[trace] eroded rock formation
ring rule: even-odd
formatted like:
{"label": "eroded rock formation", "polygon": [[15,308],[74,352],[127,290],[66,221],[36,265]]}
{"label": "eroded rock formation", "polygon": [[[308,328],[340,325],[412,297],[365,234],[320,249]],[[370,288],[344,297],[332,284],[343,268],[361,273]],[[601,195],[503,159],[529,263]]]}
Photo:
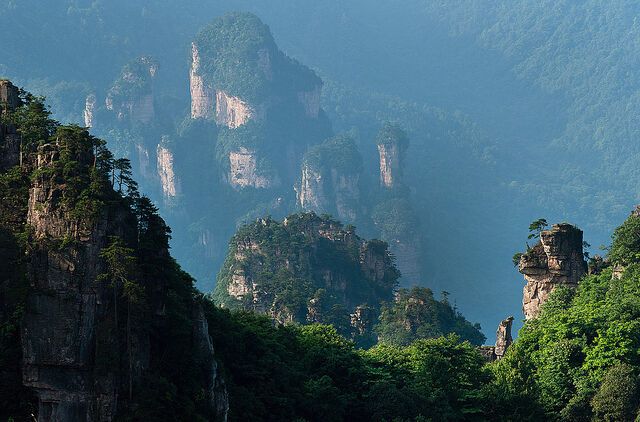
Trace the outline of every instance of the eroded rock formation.
{"label": "eroded rock formation", "polygon": [[[0,123],[0,171],[7,169],[20,163],[20,148],[21,138],[17,132],[16,127],[11,124],[6,124]],[[0,116],[5,116],[16,109],[20,105],[19,92],[18,88],[13,85],[10,81],[4,80],[0,80]]]}
{"label": "eroded rock formation", "polygon": [[179,195],[181,190],[180,182],[175,172],[174,155],[172,151],[167,147],[159,144],[156,151],[157,159],[157,172],[159,177],[164,198],[167,199],[172,199]]}
{"label": "eroded rock formation", "polygon": [[583,253],[583,232],[571,224],[556,224],[549,230],[541,231],[540,236],[540,242],[520,257],[518,268],[523,275],[527,283],[524,288],[523,301],[523,311],[527,320],[539,316],[541,307],[555,288],[560,285],[572,287],[576,287],[582,277],[587,271],[587,265]]}
{"label": "eroded rock formation", "polygon": [[511,331],[514,318],[511,316],[500,322],[500,323],[496,332],[496,342],[494,346],[481,346],[477,349],[487,361],[495,361],[503,358],[507,350],[513,342]]}
{"label": "eroded rock formation", "polygon": [[271,178],[261,174],[258,167],[256,152],[243,147],[229,153],[229,182],[233,187],[240,188],[252,187],[255,188],[269,188],[278,182]]}
{"label": "eroded rock formation", "polygon": [[401,179],[401,172],[402,168],[401,164],[401,160],[403,152],[397,143],[384,143],[378,145],[379,157],[380,182],[383,187],[388,188],[392,188],[398,184]]}
{"label": "eroded rock formation", "polygon": [[313,90],[309,91],[304,91],[298,92],[298,101],[303,105],[306,116],[312,118],[318,118],[320,110],[321,86],[316,86]]}
{"label": "eroded rock formation", "polygon": [[92,128],[95,124],[95,108],[97,101],[95,94],[91,94],[87,96],[85,103],[85,108],[83,113],[84,117],[84,123],[86,128]]}
{"label": "eroded rock formation", "polygon": [[190,84],[191,106],[191,116],[193,119],[202,118],[208,119],[213,117],[214,113],[215,95],[215,91],[210,85],[205,82],[204,78],[201,74],[201,61],[199,51],[196,43],[192,43],[192,58],[190,72]]}
{"label": "eroded rock formation", "polygon": [[240,98],[229,95],[223,91],[219,90],[216,93],[215,120],[218,125],[225,126],[232,129],[243,125],[253,118],[256,118],[256,113],[251,106]]}
{"label": "eroded rock formation", "polygon": [[[229,254],[216,286],[215,296],[220,305],[251,310],[267,314],[277,322],[324,322],[342,320],[343,326],[351,327],[345,335],[357,337],[370,336],[382,300],[390,300],[399,275],[392,262],[386,243],[376,240],[366,241],[358,237],[352,230],[331,219],[318,217],[314,212],[289,216],[281,223],[268,219],[263,219],[240,229],[232,240]],[[264,274],[281,274],[274,281]],[[343,314],[336,314],[336,309],[345,309]]]}

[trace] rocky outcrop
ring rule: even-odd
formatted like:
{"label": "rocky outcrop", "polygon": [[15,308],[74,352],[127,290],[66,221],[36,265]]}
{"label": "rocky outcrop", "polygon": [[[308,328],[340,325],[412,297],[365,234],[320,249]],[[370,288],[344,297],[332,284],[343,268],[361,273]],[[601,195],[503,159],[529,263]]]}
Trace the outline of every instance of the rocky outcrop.
{"label": "rocky outcrop", "polygon": [[257,161],[256,152],[243,147],[237,150],[229,152],[229,172],[228,179],[230,184],[236,188],[244,188],[249,187],[262,189],[271,187],[278,182],[269,177],[260,174]]}
{"label": "rocky outcrop", "polygon": [[208,119],[213,117],[214,113],[215,95],[215,90],[209,84],[205,82],[204,78],[201,74],[201,61],[199,51],[196,44],[192,42],[192,58],[190,72],[190,84],[191,106],[191,117],[194,119],[201,118]]}
{"label": "rocky outcrop", "polygon": [[97,100],[95,94],[91,94],[87,96],[85,103],[85,107],[83,115],[84,115],[84,121],[85,127],[90,128],[94,127],[95,123],[94,118],[95,120],[95,108]]}
{"label": "rocky outcrop", "polygon": [[507,350],[513,342],[511,331],[514,318],[511,316],[500,322],[500,323],[496,332],[496,342],[494,346],[481,346],[477,349],[483,357],[488,361],[492,362],[503,358]]}
{"label": "rocky outcrop", "polygon": [[232,129],[244,125],[252,119],[257,117],[256,113],[250,105],[239,98],[229,95],[223,91],[218,90],[215,95],[216,99],[215,114],[215,120],[218,125],[227,127]]}
{"label": "rocky outcrop", "polygon": [[496,335],[495,351],[496,359],[501,359],[505,354],[507,350],[513,342],[513,339],[511,333],[512,323],[514,319],[511,315],[500,323],[497,330]]}
{"label": "rocky outcrop", "polygon": [[571,224],[556,224],[549,230],[540,232],[540,242],[520,257],[518,268],[523,275],[527,283],[524,288],[523,301],[523,311],[527,320],[539,316],[541,307],[555,288],[561,285],[571,287],[576,287],[582,277],[587,271],[587,265],[583,253],[583,232]]}
{"label": "rocky outcrop", "polygon": [[180,182],[175,172],[174,155],[172,151],[167,147],[159,144],[156,151],[157,157],[157,173],[160,180],[163,195],[165,199],[171,199],[176,197],[180,194],[181,190]]}
{"label": "rocky outcrop", "polygon": [[[344,326],[351,327],[343,334],[356,338],[371,333],[381,300],[390,300],[399,275],[394,266],[386,243],[376,240],[366,241],[358,237],[352,229],[328,218],[322,218],[313,213],[291,215],[281,223],[268,219],[263,219],[240,229],[231,242],[230,251],[216,286],[215,297],[222,306],[251,310],[267,314],[277,322],[282,323],[294,321],[299,323],[336,321],[343,318]],[[280,274],[275,279],[269,278],[268,274]],[[336,315],[337,309],[344,309],[344,314]]]}

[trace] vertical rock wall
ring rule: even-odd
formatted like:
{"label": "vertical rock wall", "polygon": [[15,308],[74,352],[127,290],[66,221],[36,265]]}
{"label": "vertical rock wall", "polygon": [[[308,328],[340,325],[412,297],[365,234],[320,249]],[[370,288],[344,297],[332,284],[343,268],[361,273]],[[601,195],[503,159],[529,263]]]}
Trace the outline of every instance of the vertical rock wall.
{"label": "vertical rock wall", "polygon": [[200,55],[196,44],[192,42],[192,59],[190,73],[191,116],[193,119],[202,118],[208,119],[213,117],[214,113],[215,92],[213,88],[206,83],[203,76],[200,73]]}
{"label": "vertical rock wall", "polygon": [[582,277],[587,271],[587,265],[583,253],[583,232],[570,224],[556,224],[550,230],[542,231],[540,235],[540,242],[521,257],[518,268],[523,275],[527,283],[524,288],[523,301],[523,311],[527,320],[539,316],[541,307],[555,288],[560,285],[576,287]]}
{"label": "vertical rock wall", "polygon": [[172,151],[166,147],[159,144],[156,151],[157,157],[157,171],[165,199],[169,199],[174,198],[180,194],[180,188],[181,190],[180,182],[175,172],[174,161],[174,155]]}

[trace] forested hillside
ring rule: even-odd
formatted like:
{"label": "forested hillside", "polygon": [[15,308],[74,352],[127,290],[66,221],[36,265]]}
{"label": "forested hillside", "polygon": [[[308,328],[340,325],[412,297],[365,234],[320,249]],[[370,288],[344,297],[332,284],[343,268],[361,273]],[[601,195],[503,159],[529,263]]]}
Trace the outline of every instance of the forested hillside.
{"label": "forested hillside", "polygon": [[[516,313],[520,287],[508,261],[522,233],[518,229],[537,217],[575,222],[585,229],[593,248],[608,243],[613,221],[620,221],[638,198],[637,124],[626,116],[638,115],[638,58],[637,3],[630,1],[595,2],[460,2],[412,1],[292,3],[286,0],[276,0],[266,4],[245,0],[214,4],[191,0],[176,8],[168,2],[59,0],[42,5],[31,2],[1,1],[3,52],[0,72],[37,93],[47,95],[59,120],[81,121],[87,95],[108,91],[125,65],[142,56],[152,56],[159,64],[153,92],[159,121],[179,129],[188,109],[190,44],[199,30],[215,17],[232,10],[248,10],[257,14],[272,30],[276,43],[284,52],[311,67],[324,81],[321,104],[337,133],[349,130],[363,156],[364,172],[373,172],[376,164],[375,134],[386,120],[402,125],[411,141],[404,174],[413,209],[422,210],[417,231],[420,239],[420,283],[436,290],[447,290],[465,313],[491,327],[507,313]],[[184,256],[187,267],[195,269],[201,286],[210,287],[221,260],[208,272],[202,270],[202,261],[188,252],[205,221],[197,220],[189,228],[193,236],[174,240],[175,254]],[[100,134],[115,148],[132,155],[131,139],[142,136],[139,132],[112,126]],[[161,202],[161,193],[148,191],[169,220],[173,218]],[[381,235],[379,228],[358,224],[367,236]],[[86,60],[75,64],[70,58],[80,50]],[[487,248],[486,227],[493,228],[491,248]],[[161,138],[166,129],[146,133],[148,138]],[[264,211],[272,208],[268,197],[259,201]],[[221,251],[208,250],[204,256],[221,256]],[[192,188],[183,180],[184,192]],[[206,148],[184,141],[193,148]]]}

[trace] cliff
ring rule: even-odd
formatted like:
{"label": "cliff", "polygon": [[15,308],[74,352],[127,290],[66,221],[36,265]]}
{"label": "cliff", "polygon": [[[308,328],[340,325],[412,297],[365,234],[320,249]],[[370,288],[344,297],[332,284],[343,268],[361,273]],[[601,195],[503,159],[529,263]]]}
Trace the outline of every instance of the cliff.
{"label": "cliff", "polygon": [[561,285],[571,287],[576,287],[583,276],[587,271],[587,264],[584,259],[583,248],[583,232],[574,226],[564,223],[555,225],[549,230],[541,231],[539,243],[521,256],[518,265],[518,269],[524,276],[526,283],[523,294],[523,311],[527,320],[539,316],[541,307],[555,288]]}
{"label": "cliff", "polygon": [[379,132],[376,140],[379,156],[379,165],[380,185],[385,188],[390,189],[403,185],[402,175],[405,157],[408,146],[408,138],[402,129],[398,126],[386,123]]}
{"label": "cliff", "polygon": [[300,323],[313,322],[333,323],[347,335],[356,338],[371,336],[372,325],[381,301],[390,299],[398,276],[385,243],[378,241],[367,241],[358,237],[352,229],[328,218],[322,218],[313,213],[291,215],[281,222],[268,219],[262,219],[253,224],[242,227],[231,240],[229,254],[219,275],[214,295],[218,303],[225,307],[246,309],[264,313],[280,323],[295,321]]}
{"label": "cliff", "polygon": [[181,192],[181,185],[176,173],[174,162],[174,152],[166,145],[159,143],[156,150],[157,168],[157,173],[160,180],[162,190],[165,200],[170,200],[176,198]]}
{"label": "cliff", "polygon": [[[45,106],[35,97],[26,97],[24,106],[42,113],[30,129],[44,135],[45,140],[23,139],[25,158],[22,166],[4,170],[0,175],[0,195],[12,199],[0,205],[0,232],[9,236],[9,243],[0,242],[0,257],[14,263],[10,272],[0,271],[0,323],[10,331],[1,333],[0,359],[19,375],[24,391],[14,384],[10,388],[27,399],[33,394],[31,404],[18,401],[10,411],[16,416],[31,411],[39,421],[107,421],[120,418],[157,420],[155,403],[172,394],[178,399],[179,412],[187,417],[225,420],[228,406],[225,384],[217,368],[208,327],[202,308],[205,304],[194,291],[191,278],[181,271],[168,252],[169,230],[149,200],[138,195],[134,183],[126,175],[126,168],[119,164],[112,176],[114,161],[103,143],[78,126],[62,126],[48,119]],[[9,380],[0,379],[0,391],[6,391]],[[191,374],[186,380],[177,374]]]}
{"label": "cliff", "polygon": [[362,159],[354,141],[350,138],[343,136],[338,136],[311,148],[305,155],[302,165],[302,172],[300,182],[296,187],[298,204],[301,209],[318,213],[330,213],[344,221],[352,223],[357,221],[361,214],[360,191],[359,183],[362,166]]}
{"label": "cliff", "polygon": [[[253,188],[270,188],[282,181],[286,187],[292,185],[294,175],[291,169],[298,169],[305,147],[329,134],[326,121],[320,110],[321,81],[311,70],[292,59],[279,50],[268,27],[255,16],[247,13],[231,13],[217,19],[200,31],[193,42],[190,72],[191,117],[212,120],[222,131],[217,143],[218,158],[222,167],[230,170],[223,179],[236,189]],[[260,170],[264,161],[270,162],[268,172]],[[228,131],[240,131],[248,126],[252,129],[230,135]],[[233,138],[232,145],[227,139]]]}
{"label": "cliff", "polygon": [[[150,124],[155,116],[155,109],[153,89],[153,81],[159,68],[154,59],[145,56],[137,59],[124,66],[118,79],[113,83],[106,96],[105,105],[108,110],[113,112],[118,120],[128,120],[133,123]],[[93,110],[88,97],[85,109],[85,124],[88,116],[93,126]]]}
{"label": "cliff", "polygon": [[15,125],[10,122],[10,113],[20,106],[19,90],[9,80],[0,80],[0,171],[5,170],[19,163],[20,159],[20,138],[17,132]]}

